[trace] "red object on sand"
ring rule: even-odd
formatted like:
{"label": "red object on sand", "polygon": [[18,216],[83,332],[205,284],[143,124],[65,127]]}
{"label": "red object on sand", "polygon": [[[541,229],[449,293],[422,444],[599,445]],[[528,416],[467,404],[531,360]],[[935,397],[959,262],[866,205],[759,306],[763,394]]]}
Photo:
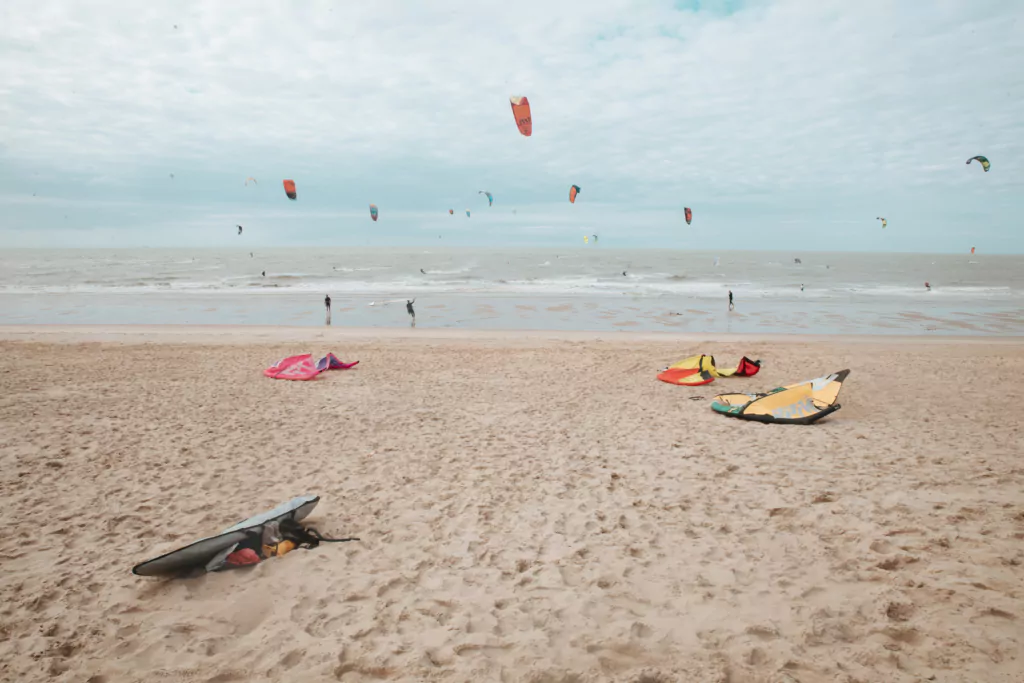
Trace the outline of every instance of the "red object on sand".
{"label": "red object on sand", "polygon": [[264,370],[264,375],[271,378],[304,381],[314,379],[320,372],[312,360],[311,354],[303,354],[285,358]]}
{"label": "red object on sand", "polygon": [[258,564],[260,560],[259,556],[251,548],[244,548],[230,553],[225,560],[225,564],[232,567],[237,567]]}

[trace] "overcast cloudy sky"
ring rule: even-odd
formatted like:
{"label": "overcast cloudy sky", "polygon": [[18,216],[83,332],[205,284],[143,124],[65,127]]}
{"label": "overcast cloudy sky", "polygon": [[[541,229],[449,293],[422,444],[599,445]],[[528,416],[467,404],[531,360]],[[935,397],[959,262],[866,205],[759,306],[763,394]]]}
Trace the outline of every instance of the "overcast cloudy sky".
{"label": "overcast cloudy sky", "polygon": [[[450,244],[570,245],[589,232],[600,232],[602,245],[889,251],[1024,252],[1024,3],[1017,0],[517,0],[387,0],[334,2],[12,0],[0,3],[0,246],[218,246],[423,244],[443,233]],[[527,94],[533,108],[533,137],[518,134],[507,98]],[[290,203],[281,188],[284,177],[297,181],[299,201]],[[977,153],[990,157],[991,173],[964,162]],[[575,206],[566,200],[573,183],[583,188]],[[380,206],[379,223],[369,221],[368,203]],[[683,206],[694,208],[693,225],[682,221]],[[496,196],[493,207],[476,191],[485,189]],[[884,232],[875,216],[889,218]]]}

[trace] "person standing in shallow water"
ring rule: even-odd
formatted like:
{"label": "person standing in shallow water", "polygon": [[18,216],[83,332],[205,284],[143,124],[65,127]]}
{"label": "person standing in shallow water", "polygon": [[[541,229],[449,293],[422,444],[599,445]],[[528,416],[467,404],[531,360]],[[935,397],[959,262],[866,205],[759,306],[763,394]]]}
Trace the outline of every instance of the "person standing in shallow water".
{"label": "person standing in shallow water", "polygon": [[733,293],[730,289],[728,295],[728,302],[729,309],[730,311],[734,310],[734,306]]}
{"label": "person standing in shallow water", "polygon": [[413,306],[415,299],[411,300],[407,300],[407,311],[411,318],[411,326],[415,328],[415,312]]}
{"label": "person standing in shallow water", "polygon": [[326,325],[331,325],[331,300],[329,296],[330,295],[326,295],[324,300],[326,311]]}

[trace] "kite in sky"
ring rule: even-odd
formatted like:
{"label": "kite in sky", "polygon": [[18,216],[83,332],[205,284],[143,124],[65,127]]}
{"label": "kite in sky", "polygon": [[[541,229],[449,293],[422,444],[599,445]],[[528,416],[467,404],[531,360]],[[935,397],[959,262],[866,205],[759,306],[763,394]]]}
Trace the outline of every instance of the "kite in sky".
{"label": "kite in sky", "polygon": [[979,161],[984,171],[987,172],[990,170],[991,165],[988,159],[984,156],[978,155],[971,158],[967,160],[966,164],[970,164],[974,160]]}
{"label": "kite in sky", "polygon": [[521,134],[528,137],[532,135],[532,119],[529,101],[527,97],[523,96],[511,96],[510,99],[512,111],[518,128]]}

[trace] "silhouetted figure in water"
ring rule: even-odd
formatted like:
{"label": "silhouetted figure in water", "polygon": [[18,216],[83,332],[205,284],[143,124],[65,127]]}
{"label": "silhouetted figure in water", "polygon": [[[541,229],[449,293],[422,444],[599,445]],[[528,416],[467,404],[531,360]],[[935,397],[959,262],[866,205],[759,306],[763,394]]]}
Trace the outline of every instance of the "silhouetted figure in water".
{"label": "silhouetted figure in water", "polygon": [[415,312],[413,306],[415,299],[411,300],[407,300],[407,311],[411,318],[411,326],[415,327]]}
{"label": "silhouetted figure in water", "polygon": [[926,281],[925,284],[926,289],[930,292],[931,288],[930,283]]}
{"label": "silhouetted figure in water", "polygon": [[420,270],[421,274],[426,274],[424,269],[421,268]]}
{"label": "silhouetted figure in water", "polygon": [[262,276],[265,277],[266,275],[265,271],[262,271]]}
{"label": "silhouetted figure in water", "polygon": [[729,304],[728,304],[730,312],[734,310],[734,307],[733,292],[729,289],[728,296]]}
{"label": "silhouetted figure in water", "polygon": [[324,301],[326,310],[326,324],[329,325],[331,324],[331,300],[329,295],[325,295]]}
{"label": "silhouetted figure in water", "polygon": [[804,284],[801,284],[800,289],[802,293],[804,290]]}

